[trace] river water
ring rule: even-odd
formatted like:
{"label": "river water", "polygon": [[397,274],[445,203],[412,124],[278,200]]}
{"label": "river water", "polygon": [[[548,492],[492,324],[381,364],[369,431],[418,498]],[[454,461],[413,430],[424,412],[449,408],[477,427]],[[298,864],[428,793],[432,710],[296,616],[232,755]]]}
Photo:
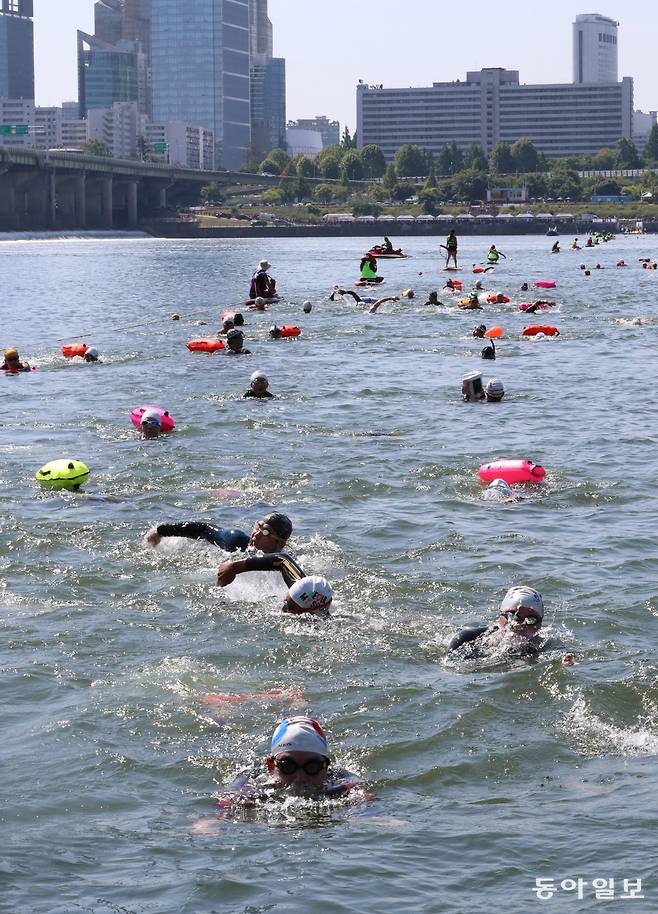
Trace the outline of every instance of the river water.
{"label": "river water", "polygon": [[[380,914],[598,911],[592,879],[615,879],[614,896],[627,910],[643,914],[658,909],[655,840],[658,737],[656,541],[658,272],[641,270],[637,258],[656,255],[654,238],[621,238],[594,250],[550,255],[551,238],[499,238],[507,258],[483,284],[513,299],[477,314],[423,307],[426,292],[443,286],[436,238],[409,239],[410,260],[379,263],[386,294],[416,288],[415,302],[383,305],[377,314],[326,298],[335,282],[352,286],[363,244],[359,239],[174,241],[136,238],[14,241],[0,243],[2,346],[16,345],[39,371],[0,379],[0,596],[3,633],[1,910],[18,914],[210,914]],[[291,803],[223,821],[214,816],[213,795],[248,761],[265,754],[277,720],[293,713],[312,713],[328,728],[333,756],[365,781],[375,798],[361,805]],[[154,550],[141,541],[151,523],[195,518],[249,530],[254,519],[273,508],[290,514],[296,529],[291,545],[307,572],[323,574],[334,583],[335,622],[310,626],[278,615],[281,581],[269,574],[246,574],[223,592],[213,585],[221,553],[204,543],[170,539]],[[543,595],[552,647],[534,665],[501,663],[467,668],[445,663],[445,644],[461,623],[492,620],[508,585],[535,585]],[[184,342],[217,326],[218,312],[244,298],[252,270],[266,256],[286,300],[267,314],[246,316],[248,359],[189,354]],[[547,481],[516,505],[484,502],[476,468],[497,457],[529,457],[547,468]],[[61,456],[84,460],[92,470],[84,495],[39,492],[33,476],[41,464]],[[177,429],[168,439],[140,440],[128,418],[140,403],[156,403],[173,413]],[[474,367],[503,380],[508,394],[501,404],[463,404],[460,377]],[[521,281],[557,280],[551,317],[526,318],[517,311]],[[505,327],[496,362],[483,362],[470,328],[480,321]],[[99,346],[104,364],[91,366],[59,356],[60,344],[78,340]],[[254,369],[265,369],[278,400],[260,403],[240,398]],[[490,240],[463,238],[459,247],[466,287]],[[520,340],[523,324],[549,321],[562,330],[559,339]],[[274,319],[303,326],[300,339],[271,341],[265,331]],[[556,884],[550,901],[536,898],[537,878]],[[645,898],[627,898],[623,880],[640,880]],[[280,689],[284,694],[238,701],[236,697]],[[575,667],[560,663],[565,650],[576,653]],[[605,267],[585,278],[579,263]],[[300,311],[306,297],[315,302],[311,316]]]}

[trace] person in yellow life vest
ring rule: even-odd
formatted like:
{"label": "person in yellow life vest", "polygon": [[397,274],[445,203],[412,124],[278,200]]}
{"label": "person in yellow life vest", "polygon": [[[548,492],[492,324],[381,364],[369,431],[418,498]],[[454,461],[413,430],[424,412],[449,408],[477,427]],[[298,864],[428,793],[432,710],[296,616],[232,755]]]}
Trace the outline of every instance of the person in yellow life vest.
{"label": "person in yellow life vest", "polygon": [[495,245],[491,245],[491,246],[487,254],[487,260],[489,264],[496,264],[499,260],[500,256],[506,259],[506,255],[502,252],[496,249]]}
{"label": "person in yellow life vest", "polygon": [[376,283],[381,282],[382,278],[377,276],[377,260],[372,254],[366,254],[361,258],[360,265],[360,277],[361,281]]}

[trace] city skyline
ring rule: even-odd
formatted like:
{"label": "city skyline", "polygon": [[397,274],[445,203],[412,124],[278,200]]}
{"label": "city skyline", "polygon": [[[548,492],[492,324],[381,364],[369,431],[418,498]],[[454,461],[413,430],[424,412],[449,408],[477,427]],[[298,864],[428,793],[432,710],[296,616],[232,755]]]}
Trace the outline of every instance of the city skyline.
{"label": "city skyline", "polygon": [[[274,26],[274,54],[286,59],[288,85],[287,100],[288,119],[309,118],[321,113],[354,129],[356,121],[355,92],[357,80],[401,87],[430,85],[434,82],[457,80],[468,70],[494,66],[520,70],[523,83],[572,82],[572,24],[576,16],[589,10],[580,3],[558,0],[545,10],[533,10],[532,29],[542,38],[540,43],[526,39],[520,2],[497,11],[491,23],[491,8],[481,0],[474,0],[467,10],[454,12],[452,18],[459,41],[448,40],[442,26],[446,15],[427,0],[410,0],[407,19],[400,17],[398,5],[389,0],[380,0],[377,16],[368,21],[372,52],[363,37],[364,23],[353,15],[354,3],[335,0],[332,18],[322,24],[322,53],[318,53],[317,9],[306,0],[269,0],[269,16]],[[65,9],[49,0],[35,0],[36,97],[38,105],[55,105],[77,97],[76,54],[76,30],[93,31],[93,0],[67,0]],[[646,111],[658,108],[658,99],[651,57],[653,49],[650,30],[645,29],[649,3],[642,2],[621,14],[602,5],[592,10],[619,21],[619,76],[632,76],[635,81],[635,107]],[[395,17],[396,29],[390,29],[390,18]],[[477,21],[484,23],[480,29],[471,27]]]}

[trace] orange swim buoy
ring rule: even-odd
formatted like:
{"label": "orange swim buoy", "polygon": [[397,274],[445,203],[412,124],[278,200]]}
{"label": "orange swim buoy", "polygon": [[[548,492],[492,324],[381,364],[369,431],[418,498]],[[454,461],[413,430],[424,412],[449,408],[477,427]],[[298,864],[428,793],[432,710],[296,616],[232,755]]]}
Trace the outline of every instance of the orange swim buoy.
{"label": "orange swim buoy", "polygon": [[521,332],[521,336],[533,336],[541,333],[547,336],[557,336],[561,334],[557,327],[550,325],[531,325],[524,328]]}
{"label": "orange swim buoy", "polygon": [[500,338],[504,335],[504,331],[502,327],[498,326],[493,326],[484,333],[484,337],[492,339],[496,339]]}
{"label": "orange swim buoy", "polygon": [[485,272],[484,268],[480,267],[476,267],[472,269],[472,272],[475,274],[479,274]]}
{"label": "orange swim buoy", "polygon": [[202,352],[213,353],[221,350],[225,348],[224,344],[220,339],[204,338],[197,338],[189,341],[186,345],[189,351],[194,352]]}
{"label": "orange swim buoy", "polygon": [[493,304],[494,303],[509,303],[510,300],[508,296],[497,294],[491,294],[487,295],[487,303]]}
{"label": "orange swim buoy", "polygon": [[80,357],[84,357],[88,348],[90,348],[85,344],[69,344],[62,346],[61,351],[66,358]]}
{"label": "orange swim buoy", "polygon": [[293,325],[283,325],[279,327],[277,325],[273,325],[270,329],[269,333],[272,338],[277,339],[283,337],[296,337],[303,333],[300,327]]}

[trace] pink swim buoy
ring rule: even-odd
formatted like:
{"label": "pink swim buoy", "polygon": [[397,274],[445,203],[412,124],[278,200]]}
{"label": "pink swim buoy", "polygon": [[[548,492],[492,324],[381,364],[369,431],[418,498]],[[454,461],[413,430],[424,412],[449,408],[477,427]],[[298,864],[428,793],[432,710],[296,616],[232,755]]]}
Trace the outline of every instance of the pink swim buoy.
{"label": "pink swim buoy", "polygon": [[534,286],[538,288],[544,288],[548,289],[557,287],[555,281],[550,281],[547,280],[543,281],[538,281],[534,283]]}
{"label": "pink swim buoy", "polygon": [[479,478],[485,482],[491,482],[495,479],[502,479],[509,484],[528,483],[539,483],[544,479],[546,472],[542,466],[534,464],[532,461],[519,459],[503,459],[490,463],[481,465],[478,471]]}
{"label": "pink swim buoy", "polygon": [[143,405],[136,408],[131,412],[130,417],[131,422],[137,429],[141,429],[141,419],[145,411],[152,411],[159,414],[161,421],[161,427],[163,432],[170,432],[176,427],[173,419],[168,412],[156,406],[150,405]]}

